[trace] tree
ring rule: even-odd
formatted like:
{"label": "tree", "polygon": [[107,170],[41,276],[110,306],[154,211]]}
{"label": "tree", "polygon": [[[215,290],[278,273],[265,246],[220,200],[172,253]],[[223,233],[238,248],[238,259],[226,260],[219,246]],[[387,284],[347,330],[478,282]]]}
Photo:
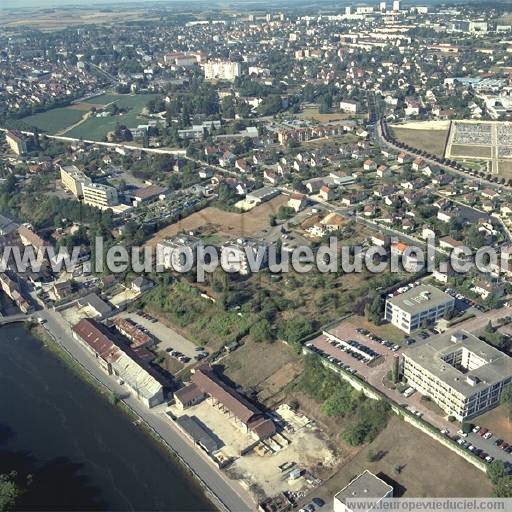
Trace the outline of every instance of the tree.
{"label": "tree", "polygon": [[8,511],[13,509],[16,501],[18,497],[22,494],[22,490],[16,482],[17,473],[14,471],[8,474],[0,474],[0,511]]}
{"label": "tree", "polygon": [[300,352],[300,340],[312,332],[312,326],[308,319],[303,316],[297,315],[282,324],[280,327],[280,335],[287,341],[294,346],[297,351]]}
{"label": "tree", "polygon": [[508,476],[498,480],[494,488],[493,495],[500,498],[512,498],[512,477]]}
{"label": "tree", "polygon": [[350,391],[344,388],[338,390],[325,401],[323,407],[324,412],[329,416],[334,416],[343,417],[348,413],[353,410],[354,405],[352,397]]}
{"label": "tree", "polygon": [[504,462],[500,460],[494,460],[487,468],[487,475],[492,484],[496,485],[500,479],[508,476],[508,470]]}
{"label": "tree", "polygon": [[251,326],[250,331],[250,335],[252,339],[256,342],[271,341],[272,337],[272,333],[270,323],[265,319],[261,319],[256,322]]}
{"label": "tree", "polygon": [[512,384],[508,384],[502,391],[500,399],[500,403],[505,405],[507,407],[508,411],[509,419],[512,419]]}

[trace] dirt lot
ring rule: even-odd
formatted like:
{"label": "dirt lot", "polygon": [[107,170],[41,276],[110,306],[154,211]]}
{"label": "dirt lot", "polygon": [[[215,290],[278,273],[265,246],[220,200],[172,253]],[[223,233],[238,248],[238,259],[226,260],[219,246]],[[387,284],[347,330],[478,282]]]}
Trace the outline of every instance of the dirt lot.
{"label": "dirt lot", "polygon": [[[393,417],[386,428],[373,443],[363,449],[331,479],[324,486],[322,495],[330,500],[332,495],[344,487],[356,476],[366,469],[381,476],[395,487],[395,496],[420,497],[490,496],[492,489],[485,474],[454,453],[450,451],[433,439],[397,417]],[[376,462],[370,462],[368,456],[370,450],[381,455],[381,459]],[[394,468],[397,464],[401,466],[400,474],[395,473]],[[448,474],[440,468],[449,468]]]}
{"label": "dirt lot", "polygon": [[503,439],[510,444],[512,441],[512,420],[509,419],[505,406],[500,406],[478,417],[471,421],[473,423],[489,429],[494,434],[495,438],[499,438]]}
{"label": "dirt lot", "polygon": [[287,202],[288,198],[284,195],[280,195],[271,200],[260,205],[248,212],[242,213],[234,213],[221,210],[217,208],[209,207],[194,213],[178,222],[166,227],[155,235],[148,243],[149,245],[156,246],[158,242],[168,237],[172,237],[182,231],[191,231],[213,227],[215,231],[228,238],[232,238],[242,236],[250,236],[263,229],[269,227],[269,216],[274,213],[283,205]]}
{"label": "dirt lot", "polygon": [[411,146],[434,154],[441,157],[444,155],[447,134],[446,130],[413,129],[401,127],[393,127],[392,132],[397,139]]}
{"label": "dirt lot", "polygon": [[340,112],[336,113],[320,114],[318,107],[306,107],[297,117],[301,119],[308,120],[316,120],[322,123],[327,122],[350,119],[348,118],[354,117],[349,114]]}
{"label": "dirt lot", "polygon": [[470,158],[475,157],[491,159],[491,147],[487,146],[460,145],[453,145],[451,149],[451,153],[453,157],[457,157],[462,158],[466,157]]}

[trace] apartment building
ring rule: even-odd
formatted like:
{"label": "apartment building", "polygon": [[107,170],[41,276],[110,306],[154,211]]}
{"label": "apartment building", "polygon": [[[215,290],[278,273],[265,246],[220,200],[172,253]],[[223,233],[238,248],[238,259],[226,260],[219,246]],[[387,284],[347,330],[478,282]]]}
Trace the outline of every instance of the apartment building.
{"label": "apartment building", "polygon": [[339,105],[340,109],[344,112],[356,114],[359,110],[359,105],[356,101],[348,100],[342,100]]}
{"label": "apartment building", "polygon": [[454,298],[431,285],[421,285],[386,300],[385,319],[403,331],[409,333],[425,325],[432,325],[440,319],[448,312],[453,310],[455,302]]}
{"label": "apartment building", "polygon": [[74,165],[67,166],[60,166],[60,170],[61,182],[64,188],[70,191],[76,198],[81,199],[83,198],[83,186],[88,186],[92,184],[92,180],[88,177],[79,169]]}
{"label": "apartment building", "polygon": [[241,76],[241,64],[237,62],[215,60],[211,60],[204,64],[203,68],[205,75],[205,80],[214,79],[221,80],[234,81],[236,77]]}
{"label": "apartment building", "polygon": [[26,154],[28,151],[28,145],[26,139],[20,131],[14,130],[8,130],[5,137],[7,143],[13,152],[19,156]]}
{"label": "apartment building", "polygon": [[118,204],[118,197],[117,190],[111,186],[94,183],[82,186],[83,198],[84,203],[97,208],[104,209],[114,206]]}
{"label": "apartment building", "polygon": [[162,262],[165,269],[172,270],[181,273],[187,272],[196,264],[197,248],[202,240],[191,235],[182,234],[175,237],[166,239],[158,244],[158,249],[161,253]]}
{"label": "apartment building", "polygon": [[239,238],[228,242],[221,247],[221,261],[222,267],[226,272],[233,273],[239,273],[244,276],[251,272],[251,263],[254,262],[255,269],[259,270],[265,267],[268,263],[268,247],[262,242],[255,240],[243,239]]}
{"label": "apartment building", "polygon": [[426,343],[407,350],[403,355],[403,373],[411,387],[415,388],[423,395],[428,396],[448,414],[460,421],[476,416],[499,404],[501,393],[504,387],[512,381],[512,359],[508,356],[466,331],[460,331],[453,334],[443,334]]}

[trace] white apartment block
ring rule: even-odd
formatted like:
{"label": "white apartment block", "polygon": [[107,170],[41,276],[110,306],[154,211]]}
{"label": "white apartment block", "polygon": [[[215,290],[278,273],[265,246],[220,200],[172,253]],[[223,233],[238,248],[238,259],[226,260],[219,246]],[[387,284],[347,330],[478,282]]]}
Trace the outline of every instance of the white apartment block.
{"label": "white apartment block", "polygon": [[403,373],[409,385],[417,390],[423,395],[428,396],[449,415],[453,416],[459,421],[464,421],[498,405],[502,391],[512,380],[512,358],[467,332],[461,331],[453,334],[443,334],[426,343],[407,350],[403,355]]}
{"label": "white apartment block", "polygon": [[392,9],[395,13],[396,12],[400,11],[400,0],[394,0],[392,5]]}
{"label": "white apartment block", "polygon": [[244,239],[239,239],[225,243],[221,249],[221,264],[223,269],[229,273],[239,273],[244,276],[251,272],[251,267],[249,258],[255,262],[255,268],[258,269],[264,268],[268,262],[268,247],[261,242]]}
{"label": "white apartment block", "polygon": [[61,180],[63,187],[71,192],[75,197],[80,199],[83,198],[83,186],[92,185],[92,180],[88,177],[80,170],[74,164],[69,166],[60,166],[60,172]]}
{"label": "white apartment block", "polygon": [[196,264],[197,254],[197,248],[200,243],[200,239],[196,237],[188,235],[180,235],[175,237],[166,239],[158,244],[158,250],[161,251],[161,262],[165,269],[183,273],[188,272]]}
{"label": "white apartment block", "polygon": [[101,184],[91,184],[82,186],[83,194],[83,200],[85,204],[102,209],[106,209],[119,204],[117,190],[113,187]]}
{"label": "white apartment block", "polygon": [[348,100],[342,100],[339,105],[340,109],[341,110],[348,113],[352,113],[354,114],[358,112],[359,108],[358,103],[354,101]]}
{"label": "white apartment block", "polygon": [[203,67],[205,75],[205,79],[210,80],[219,80],[234,81],[236,77],[241,76],[241,64],[237,62],[215,60],[206,62]]}
{"label": "white apartment block", "polygon": [[385,319],[400,329],[408,334],[424,325],[432,325],[443,317],[446,312],[452,311],[454,307],[455,299],[449,295],[430,285],[421,285],[386,300]]}

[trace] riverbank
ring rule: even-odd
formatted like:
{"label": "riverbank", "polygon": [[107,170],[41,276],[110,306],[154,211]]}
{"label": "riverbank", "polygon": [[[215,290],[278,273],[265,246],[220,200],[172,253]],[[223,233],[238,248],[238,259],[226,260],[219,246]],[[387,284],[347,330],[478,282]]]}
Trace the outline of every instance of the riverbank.
{"label": "riverbank", "polygon": [[17,508],[21,510],[124,510],[208,511],[216,508],[205,498],[204,491],[161,442],[156,442],[120,407],[112,407],[106,396],[102,396],[69,366],[69,362],[57,357],[47,339],[42,342],[21,325],[2,327],[0,338],[0,385],[9,392],[0,395],[0,408],[10,411],[0,420],[0,473],[14,469],[21,475],[33,474],[33,482]]}
{"label": "riverbank", "polygon": [[216,504],[218,510],[228,510],[218,496],[216,496],[201,478],[194,471],[173,447],[133,409],[123,399],[123,397],[115,393],[111,390],[102,382],[94,376],[78,361],[40,324],[34,324],[29,327],[29,331],[38,339],[43,342],[45,347],[62,360],[62,362],[80,378],[94,388],[103,398],[108,400],[111,405],[117,407],[130,418],[130,420],[154,440],[161,444],[168,452],[175,462],[178,462],[187,473],[196,480],[209,500]]}

